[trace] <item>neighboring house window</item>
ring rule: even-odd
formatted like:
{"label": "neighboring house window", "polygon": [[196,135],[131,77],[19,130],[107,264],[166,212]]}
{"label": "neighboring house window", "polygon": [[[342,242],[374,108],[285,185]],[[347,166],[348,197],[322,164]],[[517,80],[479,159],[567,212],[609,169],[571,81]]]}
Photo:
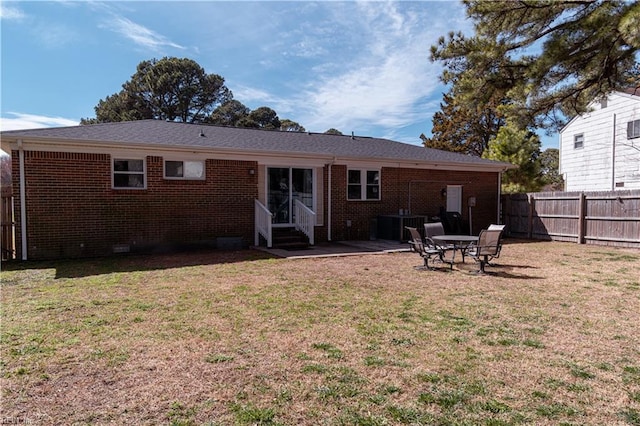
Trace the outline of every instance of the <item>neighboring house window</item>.
{"label": "neighboring house window", "polygon": [[577,134],[579,135],[574,135],[574,149],[583,148],[584,142],[584,138],[583,134]]}
{"label": "neighboring house window", "polygon": [[141,159],[123,159],[115,158],[113,161],[113,188],[135,188],[144,189],[146,185],[145,172],[145,160]]}
{"label": "neighboring house window", "polygon": [[168,179],[202,180],[205,180],[205,161],[189,161],[165,160],[164,165],[164,177]]}
{"label": "neighboring house window", "polygon": [[348,200],[380,200],[380,170],[362,170],[350,169],[348,172]]}
{"label": "neighboring house window", "polygon": [[640,137],[640,119],[632,121],[631,121],[627,123],[627,139],[631,139]]}

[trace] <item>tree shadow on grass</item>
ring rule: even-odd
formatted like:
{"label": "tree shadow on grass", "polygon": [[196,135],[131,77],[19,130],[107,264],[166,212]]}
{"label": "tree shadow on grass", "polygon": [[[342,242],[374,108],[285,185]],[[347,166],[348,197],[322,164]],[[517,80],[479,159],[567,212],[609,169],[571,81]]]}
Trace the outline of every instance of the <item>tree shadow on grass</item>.
{"label": "tree shadow on grass", "polygon": [[[44,269],[56,269],[55,279],[76,278],[120,272],[125,272],[161,270],[184,267],[222,264],[273,259],[278,258],[265,252],[250,249],[242,250],[235,250],[203,249],[169,253],[155,254],[128,254],[105,257],[48,261],[28,261],[2,262],[2,271],[14,271]],[[10,284],[6,282],[2,284]]]}

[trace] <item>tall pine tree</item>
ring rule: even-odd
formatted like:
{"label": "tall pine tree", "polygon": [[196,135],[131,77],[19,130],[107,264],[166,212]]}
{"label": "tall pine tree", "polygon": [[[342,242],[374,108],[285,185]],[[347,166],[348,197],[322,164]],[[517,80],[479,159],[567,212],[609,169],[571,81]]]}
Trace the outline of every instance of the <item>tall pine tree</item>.
{"label": "tall pine tree", "polygon": [[640,45],[640,3],[621,0],[567,1],[557,0],[508,0],[502,1],[464,0],[468,15],[475,24],[475,33],[471,38],[457,32],[440,39],[437,46],[432,46],[432,59],[444,63],[443,82],[454,85],[457,102],[474,106],[485,104],[497,95],[505,100],[502,111],[522,128],[549,127],[556,129],[569,117],[584,112],[589,102],[614,90],[640,85],[637,62]]}
{"label": "tall pine tree", "polygon": [[502,192],[507,193],[538,191],[543,185],[540,170],[540,151],[541,143],[539,137],[534,133],[525,129],[520,129],[513,121],[501,127],[496,136],[490,142],[488,148],[482,156],[488,159],[510,163],[518,167],[504,171],[502,178]]}
{"label": "tall pine tree", "polygon": [[490,139],[496,135],[498,130],[504,123],[504,118],[497,107],[497,103],[471,105],[459,102],[453,94],[444,94],[441,110],[435,113],[433,119],[432,137],[428,138],[422,133],[420,137],[426,147],[468,154],[468,155],[481,156],[488,146]]}

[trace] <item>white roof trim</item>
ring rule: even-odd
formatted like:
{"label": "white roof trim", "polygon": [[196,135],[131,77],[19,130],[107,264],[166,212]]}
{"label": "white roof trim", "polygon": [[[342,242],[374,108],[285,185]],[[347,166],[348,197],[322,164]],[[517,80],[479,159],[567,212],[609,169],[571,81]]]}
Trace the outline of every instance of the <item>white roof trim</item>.
{"label": "white roof trim", "polygon": [[[92,141],[73,141],[49,138],[31,138],[22,140],[24,150],[31,151],[66,152],[100,154],[123,156],[140,156],[141,151],[146,156],[163,156],[189,155],[196,159],[200,157],[243,161],[256,161],[260,164],[273,164],[292,163],[319,167],[332,162],[336,164],[351,165],[355,167],[390,167],[460,171],[501,172],[516,166],[508,167],[501,163],[491,164],[456,163],[444,161],[419,161],[343,156],[294,152],[286,152],[278,153],[271,151],[249,150],[241,150],[226,148],[153,146],[148,144],[131,143],[125,148],[121,144],[103,143],[97,144]],[[2,149],[9,148],[9,154],[12,149],[17,149],[17,143],[4,140],[2,144]]]}

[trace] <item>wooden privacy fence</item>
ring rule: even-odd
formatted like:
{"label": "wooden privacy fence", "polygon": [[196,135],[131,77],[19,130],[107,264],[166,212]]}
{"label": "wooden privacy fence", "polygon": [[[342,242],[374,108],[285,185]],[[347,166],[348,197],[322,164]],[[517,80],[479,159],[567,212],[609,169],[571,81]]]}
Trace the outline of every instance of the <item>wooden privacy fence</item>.
{"label": "wooden privacy fence", "polygon": [[640,189],[629,191],[585,192],[558,192],[515,194],[505,194],[502,198],[502,216],[509,236],[532,239],[550,240],[625,247],[640,248]]}
{"label": "wooden privacy fence", "polygon": [[15,250],[13,206],[13,200],[10,187],[2,187],[2,190],[0,194],[0,216],[1,238],[1,260],[9,260],[14,258]]}

